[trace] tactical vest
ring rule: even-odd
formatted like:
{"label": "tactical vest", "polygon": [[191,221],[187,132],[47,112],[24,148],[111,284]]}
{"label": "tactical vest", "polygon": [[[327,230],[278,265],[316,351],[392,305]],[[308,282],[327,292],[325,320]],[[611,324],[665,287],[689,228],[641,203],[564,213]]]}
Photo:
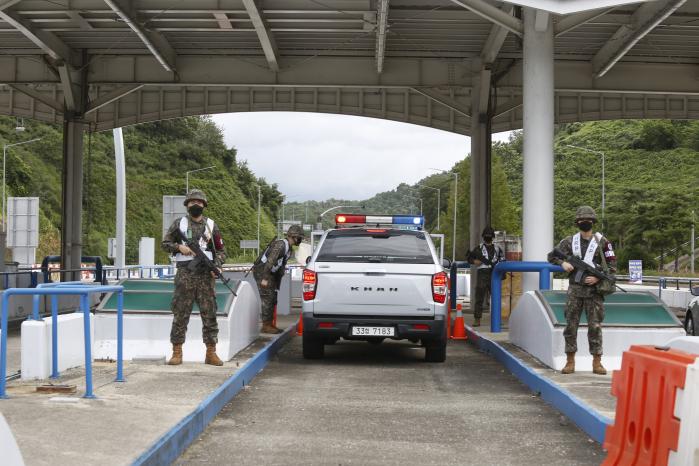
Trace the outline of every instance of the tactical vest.
{"label": "tactical vest", "polygon": [[496,264],[504,260],[504,255],[502,250],[498,245],[494,245],[494,258],[489,258],[487,249],[485,243],[481,243],[480,248],[481,246],[481,252],[483,256],[486,260],[490,260],[491,264],[480,263],[482,264],[478,266],[478,269],[489,269],[493,268]]}
{"label": "tactical vest", "polygon": [[[276,273],[281,268],[285,266],[291,254],[291,249],[289,243],[287,239],[283,239],[285,247],[285,251],[284,255],[280,257],[277,261],[271,268],[271,272]],[[266,249],[260,259],[260,264],[265,264],[269,261],[267,256],[271,243]]]}
{"label": "tactical vest", "polygon": [[[199,244],[201,249],[210,260],[213,260],[213,253],[207,248],[212,239],[214,227],[214,221],[207,217],[204,234],[199,239]],[[185,216],[180,219],[179,228],[185,238],[191,239],[192,235],[189,226],[189,218]],[[175,260],[178,262],[192,261],[193,256],[182,255],[179,251],[175,256]],[[185,245],[187,244],[183,241],[179,244]]]}

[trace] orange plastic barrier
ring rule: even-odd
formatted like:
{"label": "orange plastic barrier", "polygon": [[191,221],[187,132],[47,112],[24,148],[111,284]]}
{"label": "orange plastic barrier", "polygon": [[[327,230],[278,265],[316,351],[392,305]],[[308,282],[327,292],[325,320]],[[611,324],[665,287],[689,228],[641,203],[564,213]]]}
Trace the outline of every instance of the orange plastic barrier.
{"label": "orange plastic barrier", "polygon": [[608,426],[603,447],[609,452],[602,465],[634,465],[663,466],[668,464],[668,457],[671,450],[677,450],[680,425],[680,421],[674,417],[676,390],[684,387],[688,365],[693,363],[697,356],[679,351],[648,346],[633,346],[623,355],[622,370],[613,372],[612,383],[612,394],[618,399],[614,425]]}

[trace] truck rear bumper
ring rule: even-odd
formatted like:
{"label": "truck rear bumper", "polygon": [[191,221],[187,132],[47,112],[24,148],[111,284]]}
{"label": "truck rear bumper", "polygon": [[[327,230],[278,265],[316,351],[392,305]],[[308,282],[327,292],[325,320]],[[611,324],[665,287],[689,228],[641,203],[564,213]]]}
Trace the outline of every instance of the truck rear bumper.
{"label": "truck rear bumper", "polygon": [[[331,339],[341,338],[366,340],[374,338],[385,338],[419,340],[434,340],[446,337],[445,321],[441,315],[424,318],[416,317],[368,316],[343,316],[323,315],[317,316],[311,313],[303,313],[303,331],[306,336]],[[352,336],[352,330],[353,326],[391,327],[395,328],[395,335],[386,337]]]}

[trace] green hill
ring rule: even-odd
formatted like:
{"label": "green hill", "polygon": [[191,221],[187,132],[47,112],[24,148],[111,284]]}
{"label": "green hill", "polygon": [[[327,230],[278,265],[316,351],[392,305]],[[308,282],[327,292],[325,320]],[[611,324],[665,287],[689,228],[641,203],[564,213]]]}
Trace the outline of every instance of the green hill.
{"label": "green hill", "polygon": [[[554,237],[558,239],[575,231],[573,216],[577,205],[588,204],[596,208],[601,218],[601,159],[599,155],[567,146],[572,145],[605,152],[605,225],[597,225],[614,242],[621,267],[626,268],[627,259],[643,259],[646,267],[656,267],[660,261],[666,262],[678,254],[669,251],[686,252],[688,248],[681,245],[689,240],[692,209],[699,213],[699,122],[650,120],[646,121],[624,120],[569,124],[558,127],[555,136],[555,188]],[[357,205],[360,213],[417,213],[419,209],[418,197],[423,198],[423,210],[429,231],[436,232],[437,192],[420,186],[425,185],[441,189],[440,216],[440,232],[446,235],[446,251],[451,249],[453,209],[453,171],[459,172],[457,211],[457,259],[464,260],[469,240],[470,185],[470,161],[468,157],[455,165],[447,176],[440,174],[430,175],[414,185],[402,184],[394,189],[360,201],[338,200],[286,204],[286,210],[308,208],[310,218],[314,221],[319,212],[334,205]],[[508,143],[495,143],[493,147],[492,222],[494,228],[521,235],[522,185],[522,132],[515,132]],[[334,217],[329,214],[323,218],[325,227],[330,226]],[[671,254],[659,261],[654,258]]]}
{"label": "green hill", "polygon": [[[126,156],[127,210],[127,263],[138,263],[138,243],[141,236],[155,237],[158,242],[162,236],[162,195],[185,195],[185,171],[214,165],[216,169],[190,175],[190,186],[205,190],[209,199],[207,214],[216,220],[222,231],[230,258],[239,255],[238,242],[243,239],[255,239],[257,232],[257,182],[261,186],[263,211],[261,226],[262,243],[275,236],[275,222],[283,198],[277,186],[255,176],[244,162],[237,161],[235,149],[225,148],[221,131],[212,121],[204,117],[188,117],[179,119],[132,126],[124,129]],[[15,131],[15,119],[0,116],[0,145],[41,137],[41,141],[9,149],[7,157],[7,182],[8,196],[38,196],[40,200],[40,245],[37,252],[37,260],[48,254],[56,254],[60,251],[61,157],[62,132],[59,127],[27,121],[27,129],[18,135]],[[84,201],[83,210],[84,254],[106,257],[108,237],[115,236],[115,167],[112,132],[86,134],[84,158]],[[158,249],[156,259],[160,263],[166,261],[166,255]]]}

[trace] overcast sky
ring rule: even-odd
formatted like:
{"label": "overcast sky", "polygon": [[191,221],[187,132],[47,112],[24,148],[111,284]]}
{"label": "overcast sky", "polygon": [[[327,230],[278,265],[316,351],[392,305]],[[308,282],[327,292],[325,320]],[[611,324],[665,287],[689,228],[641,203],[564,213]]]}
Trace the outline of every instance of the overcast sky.
{"label": "overcast sky", "polygon": [[[273,112],[259,113],[237,113],[212,116],[213,120],[223,129],[226,146],[237,148],[238,160],[246,160],[254,173],[277,185],[289,201],[320,200],[335,198],[359,200],[371,197],[376,193],[393,189],[401,182],[414,183],[432,172],[429,168],[450,169],[454,163],[466,156],[470,149],[470,138],[452,133],[415,125],[370,118],[329,114]],[[507,140],[507,132],[493,137],[499,140]]]}

